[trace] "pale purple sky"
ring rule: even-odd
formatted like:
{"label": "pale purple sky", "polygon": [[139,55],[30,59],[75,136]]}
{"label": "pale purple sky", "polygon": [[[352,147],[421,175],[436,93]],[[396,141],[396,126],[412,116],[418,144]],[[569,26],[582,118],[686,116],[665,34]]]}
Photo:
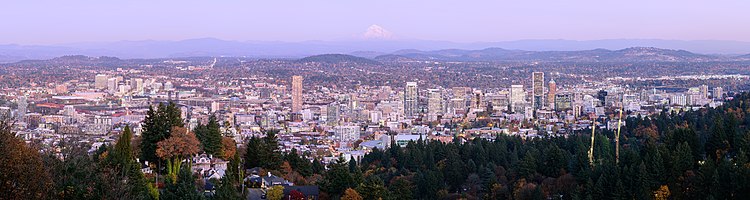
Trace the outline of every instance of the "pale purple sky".
{"label": "pale purple sky", "polygon": [[624,39],[728,40],[750,41],[750,0],[624,0],[620,1],[600,0],[524,0],[518,1],[488,0],[447,1],[437,0],[422,1],[414,0],[301,0],[238,1],[150,0],[106,1],[96,0],[20,0],[0,3],[0,44],[47,44],[133,40],[177,40],[210,37],[228,40],[251,41],[349,40],[361,38],[369,27],[376,24],[390,32],[397,39],[441,40],[459,42],[483,42],[529,39],[564,39],[577,40]]}

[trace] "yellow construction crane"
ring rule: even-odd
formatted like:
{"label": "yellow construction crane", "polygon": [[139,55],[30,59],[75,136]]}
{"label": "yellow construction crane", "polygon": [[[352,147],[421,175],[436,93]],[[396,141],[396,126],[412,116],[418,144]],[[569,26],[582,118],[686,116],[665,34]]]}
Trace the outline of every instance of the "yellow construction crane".
{"label": "yellow construction crane", "polygon": [[623,110],[622,107],[619,111],[619,115],[617,132],[615,140],[616,144],[616,164],[619,164],[619,147],[620,147],[619,143],[620,131],[621,131],[622,115]]}
{"label": "yellow construction crane", "polygon": [[589,162],[590,160],[590,165],[594,166],[593,165],[593,154],[594,146],[595,132],[596,126],[596,122],[595,118],[592,122],[591,130],[592,128],[591,141],[590,149],[588,152]]}

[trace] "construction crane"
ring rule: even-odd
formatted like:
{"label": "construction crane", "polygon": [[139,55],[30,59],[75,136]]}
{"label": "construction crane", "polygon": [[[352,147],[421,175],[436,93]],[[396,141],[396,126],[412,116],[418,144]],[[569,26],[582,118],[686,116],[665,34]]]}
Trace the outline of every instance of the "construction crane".
{"label": "construction crane", "polygon": [[595,133],[596,125],[596,121],[595,118],[592,122],[591,130],[592,128],[591,141],[590,149],[588,152],[588,157],[591,165],[593,166],[593,156]]}
{"label": "construction crane", "polygon": [[619,164],[619,147],[620,147],[619,143],[620,131],[621,131],[622,115],[623,110],[622,107],[619,111],[619,115],[617,132],[615,140],[616,144],[616,164]]}

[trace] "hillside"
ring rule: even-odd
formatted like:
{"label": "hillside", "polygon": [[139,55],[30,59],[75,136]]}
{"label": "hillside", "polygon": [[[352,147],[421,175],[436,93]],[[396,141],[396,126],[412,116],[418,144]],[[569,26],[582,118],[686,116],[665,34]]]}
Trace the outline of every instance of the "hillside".
{"label": "hillside", "polygon": [[[397,51],[392,54],[416,60],[457,61],[540,61],[563,62],[694,62],[718,60],[723,59],[719,57],[697,54],[682,50],[678,50],[662,49],[650,47],[634,47],[614,51],[603,49],[599,49],[576,51],[532,51],[510,50],[499,48],[490,48],[479,50],[469,50],[451,49],[431,51],[405,50]],[[388,57],[380,56],[375,58],[377,60]]]}
{"label": "hillside", "polygon": [[360,64],[377,65],[381,65],[381,63],[374,60],[370,60],[370,59],[343,54],[321,54],[323,55],[318,55],[306,57],[298,60],[298,62],[307,63],[307,62],[328,63],[351,63]]}

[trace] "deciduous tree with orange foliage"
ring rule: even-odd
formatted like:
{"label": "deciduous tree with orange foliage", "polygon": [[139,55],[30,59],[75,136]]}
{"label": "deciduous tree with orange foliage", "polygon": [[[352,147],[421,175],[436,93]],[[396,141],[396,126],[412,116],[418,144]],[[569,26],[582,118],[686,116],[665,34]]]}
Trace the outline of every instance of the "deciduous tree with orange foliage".
{"label": "deciduous tree with orange foliage", "polygon": [[157,143],[157,148],[156,153],[159,158],[167,160],[167,169],[168,175],[172,177],[172,181],[176,179],[177,172],[179,172],[182,160],[182,159],[187,158],[199,152],[199,147],[200,143],[194,134],[185,128],[179,127],[173,127],[169,138]]}
{"label": "deciduous tree with orange foliage", "polygon": [[346,189],[342,197],[341,196],[341,200],[363,200],[363,198],[356,190],[349,188],[347,189]]}
{"label": "deciduous tree with orange foliage", "polygon": [[34,149],[27,146],[26,143],[16,136],[11,130],[11,124],[3,119],[0,123],[0,163],[2,166],[0,169],[0,199],[46,199],[52,187],[52,181],[47,171],[44,167],[39,153]]}

